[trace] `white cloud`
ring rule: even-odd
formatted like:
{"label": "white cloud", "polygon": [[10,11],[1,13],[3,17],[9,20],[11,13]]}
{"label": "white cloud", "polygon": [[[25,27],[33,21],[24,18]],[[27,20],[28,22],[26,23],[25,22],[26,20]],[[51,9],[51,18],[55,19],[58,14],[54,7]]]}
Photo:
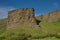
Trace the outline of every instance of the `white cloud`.
{"label": "white cloud", "polygon": [[0,18],[6,18],[8,15],[8,11],[15,9],[14,7],[0,7]]}
{"label": "white cloud", "polygon": [[52,4],[57,7],[59,6],[58,3],[57,4],[56,2]]}

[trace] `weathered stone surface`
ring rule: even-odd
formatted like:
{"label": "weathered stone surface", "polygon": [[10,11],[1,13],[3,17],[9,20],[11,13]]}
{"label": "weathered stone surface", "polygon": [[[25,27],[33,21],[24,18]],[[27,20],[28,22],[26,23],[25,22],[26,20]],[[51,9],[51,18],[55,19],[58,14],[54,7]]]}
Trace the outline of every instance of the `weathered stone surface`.
{"label": "weathered stone surface", "polygon": [[18,26],[18,25],[22,26],[20,25],[25,25],[26,24],[31,26],[34,27],[36,26],[36,28],[38,24],[36,18],[35,20],[34,9],[32,8],[19,8],[21,9],[17,9],[9,12],[8,15],[8,25],[7,30],[10,30]]}
{"label": "weathered stone surface", "polygon": [[53,22],[60,21],[60,10],[56,10],[58,11],[50,12],[50,13],[38,16],[38,19],[48,22]]}

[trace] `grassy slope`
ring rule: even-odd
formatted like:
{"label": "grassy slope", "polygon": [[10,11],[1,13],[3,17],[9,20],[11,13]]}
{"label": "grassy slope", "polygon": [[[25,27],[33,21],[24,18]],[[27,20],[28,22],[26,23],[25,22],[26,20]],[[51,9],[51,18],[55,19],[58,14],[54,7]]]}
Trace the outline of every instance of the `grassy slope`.
{"label": "grassy slope", "polygon": [[[39,24],[43,27],[39,28],[36,28],[38,27],[34,28],[24,25],[20,27],[21,26],[17,27],[14,31],[13,29],[13,33],[15,33],[15,35],[13,35],[13,38],[16,38],[16,35],[18,38],[17,34],[21,35],[20,36],[23,35],[22,39],[26,38],[28,38],[24,40],[60,40],[60,24],[59,26],[60,22],[56,22],[50,23],[46,22],[42,22]],[[11,39],[10,35],[8,38],[7,36],[8,40],[10,38]],[[21,37],[19,37],[19,38],[20,38]]]}
{"label": "grassy slope", "polygon": [[2,29],[6,29],[7,21],[6,19],[0,19],[0,31]]}
{"label": "grassy slope", "polygon": [[44,30],[50,33],[51,32],[52,33],[56,33],[54,32],[59,33],[60,33],[60,22],[54,22],[50,23],[46,22],[41,22],[40,26],[41,25],[43,29]]}
{"label": "grassy slope", "polygon": [[[13,31],[13,33],[7,33],[9,34],[4,33],[7,31],[5,30],[0,30],[0,40],[3,40],[5,37],[5,40],[17,40],[15,39],[20,40],[18,39],[23,40],[25,37],[25,40],[29,39],[27,40],[60,40],[60,22],[55,22],[51,23],[45,22],[42,21],[40,24],[40,26],[43,26],[40,28],[35,28],[29,27],[25,25],[24,25],[20,27],[20,26]],[[3,21],[2,25],[6,25],[5,21]],[[1,28],[1,24],[0,26]],[[6,39],[6,37],[7,37],[7,38]],[[27,39],[26,39],[26,38],[27,38]]]}

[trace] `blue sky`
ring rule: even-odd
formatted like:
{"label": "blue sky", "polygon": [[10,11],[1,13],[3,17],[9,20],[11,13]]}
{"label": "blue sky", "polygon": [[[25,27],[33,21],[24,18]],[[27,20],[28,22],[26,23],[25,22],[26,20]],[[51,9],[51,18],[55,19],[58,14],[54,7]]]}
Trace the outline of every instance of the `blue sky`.
{"label": "blue sky", "polygon": [[35,15],[38,15],[46,13],[53,11],[58,10],[60,9],[60,0],[0,0],[0,18],[4,18],[7,17],[8,13],[8,11],[13,10],[19,8],[34,8],[35,10]]}

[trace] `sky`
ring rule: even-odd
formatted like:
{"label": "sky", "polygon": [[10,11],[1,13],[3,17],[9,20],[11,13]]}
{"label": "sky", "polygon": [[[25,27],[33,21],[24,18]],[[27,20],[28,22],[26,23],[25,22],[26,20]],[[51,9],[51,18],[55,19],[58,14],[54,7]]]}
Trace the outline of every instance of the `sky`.
{"label": "sky", "polygon": [[19,8],[34,8],[35,10],[35,14],[36,16],[39,15],[43,14],[57,10],[60,10],[60,0],[0,0],[0,18],[7,18],[8,15],[8,11],[13,10]]}

